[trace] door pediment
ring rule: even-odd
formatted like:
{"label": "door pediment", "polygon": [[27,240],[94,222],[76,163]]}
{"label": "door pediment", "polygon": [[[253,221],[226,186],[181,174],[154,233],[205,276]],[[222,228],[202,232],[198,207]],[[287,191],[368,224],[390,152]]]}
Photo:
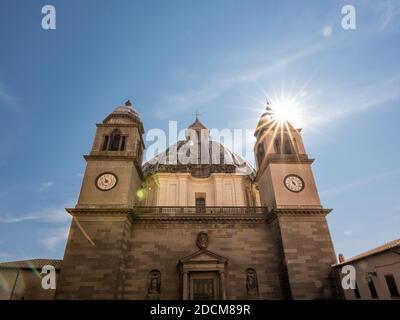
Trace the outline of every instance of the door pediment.
{"label": "door pediment", "polygon": [[192,262],[213,262],[224,263],[228,260],[226,258],[210,251],[208,250],[202,249],[198,251],[181,259],[180,258],[180,262],[184,264]]}
{"label": "door pediment", "polygon": [[200,250],[179,260],[182,272],[191,271],[213,271],[224,272],[227,261],[227,258],[224,257],[212,252],[205,249],[200,249]]}

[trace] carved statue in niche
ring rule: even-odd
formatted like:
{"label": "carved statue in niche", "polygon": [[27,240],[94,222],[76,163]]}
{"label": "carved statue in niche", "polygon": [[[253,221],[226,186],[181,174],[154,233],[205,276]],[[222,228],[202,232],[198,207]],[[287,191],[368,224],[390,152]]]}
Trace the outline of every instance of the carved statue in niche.
{"label": "carved statue in niche", "polygon": [[257,274],[255,270],[251,268],[248,268],[246,271],[246,286],[249,299],[258,299],[258,285]]}
{"label": "carved statue in niche", "polygon": [[160,294],[161,280],[161,276],[160,271],[156,270],[152,270],[149,274],[148,279],[148,298],[151,299],[159,299]]}
{"label": "carved statue in niche", "polygon": [[207,248],[208,244],[208,234],[205,232],[200,232],[197,237],[197,241],[196,243],[199,249],[203,249]]}

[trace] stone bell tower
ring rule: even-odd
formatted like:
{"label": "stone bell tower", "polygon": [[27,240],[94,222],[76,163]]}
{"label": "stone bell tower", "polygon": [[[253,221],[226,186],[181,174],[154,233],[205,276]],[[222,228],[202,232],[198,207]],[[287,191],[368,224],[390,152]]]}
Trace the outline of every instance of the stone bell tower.
{"label": "stone bell tower", "polygon": [[323,208],[321,204],[311,167],[313,160],[306,154],[301,135],[301,129],[297,129],[288,121],[275,119],[273,109],[268,103],[266,109],[262,115],[255,131],[256,141],[254,150],[257,163],[257,174],[256,181],[259,187],[261,204],[268,207],[274,219],[272,223],[276,241],[280,250],[280,278],[283,297],[291,299],[326,299],[336,297],[336,289],[331,267],[336,261],[335,255],[325,216],[332,210]]}
{"label": "stone bell tower", "polygon": [[132,209],[135,204],[136,191],[141,187],[143,176],[141,166],[144,147],[142,136],[144,129],[138,113],[133,107],[129,99],[124,106],[117,107],[112,113],[107,116],[101,124],[97,124],[97,128],[92,149],[89,155],[84,156],[87,164],[78,201],[76,207],[67,209],[73,218],[68,238],[56,293],[56,299],[122,299],[124,292],[125,269],[127,258],[128,242],[130,235],[132,223]]}
{"label": "stone bell tower", "polygon": [[135,192],[140,188],[143,177],[141,166],[144,147],[142,136],[144,132],[143,126],[138,113],[133,107],[129,99],[124,106],[118,107],[110,114],[105,118],[101,124],[97,124],[97,128],[92,149],[89,155],[84,155],[87,165],[78,202],[76,208],[98,208],[103,206],[119,208],[128,208],[133,206],[135,202]]}

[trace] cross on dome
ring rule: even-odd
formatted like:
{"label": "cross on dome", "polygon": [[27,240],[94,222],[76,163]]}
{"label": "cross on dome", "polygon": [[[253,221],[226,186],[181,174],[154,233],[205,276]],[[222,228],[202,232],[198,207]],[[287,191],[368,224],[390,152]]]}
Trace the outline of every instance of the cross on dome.
{"label": "cross on dome", "polygon": [[198,113],[197,109],[195,114],[192,114],[197,118],[194,120],[199,121],[198,117],[202,114]]}

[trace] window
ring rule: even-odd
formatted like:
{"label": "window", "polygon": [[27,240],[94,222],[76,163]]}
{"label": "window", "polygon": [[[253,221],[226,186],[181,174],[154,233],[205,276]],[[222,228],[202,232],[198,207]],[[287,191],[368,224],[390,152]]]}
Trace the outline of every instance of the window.
{"label": "window", "polygon": [[366,278],[367,282],[370,292],[372,298],[377,299],[378,297],[376,289],[372,278],[370,277]]}
{"label": "window", "polygon": [[274,138],[275,149],[276,153],[291,154],[295,154],[295,149],[294,149],[292,141],[288,133],[285,132],[280,135],[278,133],[278,136]]}
{"label": "window", "polygon": [[110,134],[112,135],[108,135],[104,136],[104,138],[102,148],[103,151],[109,150],[110,151],[125,151],[126,147],[127,140],[127,136],[122,135],[120,131],[121,130],[116,129]]}
{"label": "window", "polygon": [[357,283],[356,282],[356,286],[354,290],[355,297],[358,299],[362,298],[361,297],[358,287]]}
{"label": "window", "polygon": [[108,146],[109,138],[108,134],[107,136],[104,136],[103,144],[102,149],[103,151],[107,150]]}
{"label": "window", "polygon": [[263,143],[260,143],[258,146],[257,154],[258,160],[258,165],[261,166],[262,160],[263,160],[265,156],[265,152]]}
{"label": "window", "polygon": [[281,153],[281,149],[280,145],[281,145],[280,137],[276,137],[274,140],[276,154],[277,152],[278,154]]}
{"label": "window", "polygon": [[288,134],[285,133],[284,136],[284,140],[285,154],[295,154],[294,148],[291,140]]}
{"label": "window", "polygon": [[205,201],[205,197],[201,196],[203,197],[196,197],[196,212],[205,212],[205,205],[206,207]]}
{"label": "window", "polygon": [[125,149],[126,140],[126,136],[122,136],[121,144],[120,149],[120,151],[124,151]]}
{"label": "window", "polygon": [[395,280],[394,276],[391,274],[389,275],[385,275],[386,284],[387,284],[390,294],[392,298],[400,298],[400,296],[398,288],[396,283]]}
{"label": "window", "polygon": [[114,130],[111,136],[111,139],[109,149],[111,151],[118,151],[120,146],[121,135],[119,131],[120,130]]}

